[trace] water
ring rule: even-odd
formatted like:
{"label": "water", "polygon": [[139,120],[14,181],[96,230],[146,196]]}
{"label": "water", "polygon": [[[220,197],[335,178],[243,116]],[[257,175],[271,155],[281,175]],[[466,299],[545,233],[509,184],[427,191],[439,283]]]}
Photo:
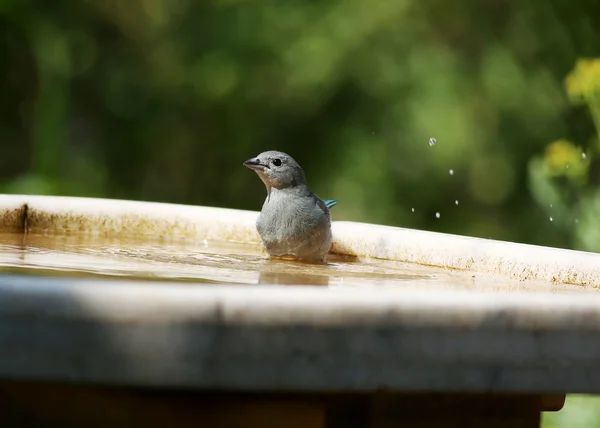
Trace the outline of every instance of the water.
{"label": "water", "polygon": [[201,286],[235,284],[259,284],[324,286],[341,288],[356,287],[379,289],[383,287],[397,287],[426,289],[430,290],[449,289],[496,291],[587,291],[584,287],[553,284],[531,281],[523,282],[503,277],[392,261],[376,260],[355,261],[348,257],[331,256],[327,265],[314,265],[291,261],[269,260],[257,246],[205,241],[172,241],[168,243],[152,242],[146,239],[93,237],[74,235],[27,235],[0,233],[0,273],[71,277],[100,277],[116,281],[128,279],[146,280],[150,286],[156,280],[188,283],[192,286]]}

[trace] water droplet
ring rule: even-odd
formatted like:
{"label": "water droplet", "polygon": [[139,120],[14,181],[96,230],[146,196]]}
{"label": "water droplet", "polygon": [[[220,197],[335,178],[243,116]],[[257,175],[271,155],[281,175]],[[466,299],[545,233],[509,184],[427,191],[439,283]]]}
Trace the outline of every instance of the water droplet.
{"label": "water droplet", "polygon": [[453,169],[450,169],[449,172],[450,175],[453,175],[454,173]]}
{"label": "water droplet", "polygon": [[553,220],[553,217],[549,217],[550,222],[554,221]]}
{"label": "water droplet", "polygon": [[413,208],[409,209],[413,212],[415,212],[415,209]]}
{"label": "water droplet", "polygon": [[430,146],[434,146],[436,143],[437,142],[435,138],[433,138],[433,137],[429,139],[429,144]]}
{"label": "water droplet", "polygon": [[579,223],[579,219],[575,219],[575,223],[578,224]]}
{"label": "water droplet", "polygon": [[570,165],[568,164],[566,164],[566,168],[569,169]]}
{"label": "water droplet", "polygon": [[459,201],[457,200],[455,200],[455,205],[459,205]]}
{"label": "water droplet", "polygon": [[582,153],[581,155],[582,159],[586,159],[587,158],[587,154],[586,153]]}
{"label": "water droplet", "polygon": [[553,204],[550,204],[550,208],[554,207],[553,206]]}
{"label": "water droplet", "polygon": [[440,217],[440,213],[438,212],[437,211],[435,215],[436,217],[437,218],[439,219]]}

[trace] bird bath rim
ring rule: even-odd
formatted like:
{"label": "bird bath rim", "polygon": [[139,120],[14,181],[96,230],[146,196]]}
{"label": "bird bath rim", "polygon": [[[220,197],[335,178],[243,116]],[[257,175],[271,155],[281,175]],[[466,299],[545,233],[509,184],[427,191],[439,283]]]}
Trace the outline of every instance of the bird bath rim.
{"label": "bird bath rim", "polygon": [[[600,254],[411,229],[346,221],[332,221],[333,240],[331,253],[358,258],[373,258],[400,261],[479,273],[496,274],[525,281],[532,280],[600,287]],[[163,203],[94,198],[24,195],[5,195],[0,195],[0,232],[37,233],[74,233],[96,236],[122,236],[126,235],[149,236],[158,240],[181,239],[210,240],[257,245],[261,243],[254,224],[259,212],[224,208]]]}

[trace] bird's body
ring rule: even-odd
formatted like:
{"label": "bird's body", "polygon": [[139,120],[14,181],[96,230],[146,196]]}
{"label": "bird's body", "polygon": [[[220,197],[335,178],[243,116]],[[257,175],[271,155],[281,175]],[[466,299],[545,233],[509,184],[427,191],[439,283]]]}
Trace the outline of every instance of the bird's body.
{"label": "bird's body", "polygon": [[256,224],[257,228],[267,252],[274,256],[290,256],[302,259],[323,259],[330,247],[332,238],[331,232],[329,211],[325,203],[307,189],[308,193],[295,188],[281,190],[272,189],[270,195],[266,198]]}
{"label": "bird's body", "polygon": [[284,153],[275,151],[269,151],[245,162],[245,165],[255,170],[264,183],[267,189],[267,195],[256,224],[257,229],[266,250],[272,257],[288,257],[310,261],[317,261],[324,262],[331,245],[332,238],[331,229],[331,220],[329,210],[336,202],[332,200],[325,202],[316,196],[307,185],[303,170],[290,156]]}

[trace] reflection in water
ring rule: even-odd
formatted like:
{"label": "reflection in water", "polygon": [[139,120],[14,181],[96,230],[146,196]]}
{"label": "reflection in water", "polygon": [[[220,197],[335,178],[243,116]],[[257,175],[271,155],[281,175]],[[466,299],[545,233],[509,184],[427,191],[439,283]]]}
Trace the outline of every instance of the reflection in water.
{"label": "reflection in water", "polygon": [[287,285],[303,285],[326,286],[329,284],[329,277],[324,275],[301,274],[297,273],[276,272],[270,271],[261,271],[259,275],[258,284]]}
{"label": "reflection in water", "polygon": [[345,289],[349,287],[371,288],[375,290],[383,288],[454,289],[492,291],[520,291],[524,292],[541,291],[597,291],[582,287],[530,281],[524,283],[504,277],[471,273],[387,260],[354,260],[338,256],[330,257],[327,264],[317,265],[285,260],[269,259],[257,246],[208,241],[176,240],[152,240],[147,237],[110,237],[77,235],[72,233],[54,235],[28,234],[24,240],[21,234],[0,234],[0,273],[5,272],[57,276],[82,277],[100,276],[113,279],[140,279],[150,281],[166,281],[213,285],[243,284],[306,285]]}

